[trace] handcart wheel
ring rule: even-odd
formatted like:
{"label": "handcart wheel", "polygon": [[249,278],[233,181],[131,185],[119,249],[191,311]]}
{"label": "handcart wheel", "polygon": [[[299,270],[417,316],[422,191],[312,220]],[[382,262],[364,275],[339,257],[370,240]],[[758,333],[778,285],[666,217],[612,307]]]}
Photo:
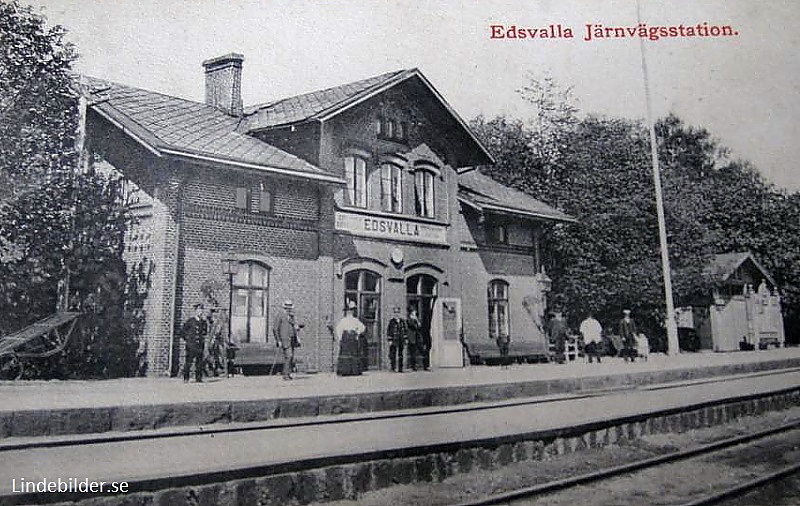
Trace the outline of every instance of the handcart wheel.
{"label": "handcart wheel", "polygon": [[23,373],[24,367],[22,362],[14,353],[11,353],[0,356],[0,380],[17,380],[21,378]]}

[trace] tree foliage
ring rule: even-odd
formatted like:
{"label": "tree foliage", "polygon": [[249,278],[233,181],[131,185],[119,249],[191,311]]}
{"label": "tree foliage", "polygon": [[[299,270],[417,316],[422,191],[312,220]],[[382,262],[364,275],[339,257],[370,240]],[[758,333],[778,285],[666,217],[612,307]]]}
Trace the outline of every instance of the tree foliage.
{"label": "tree foliage", "polygon": [[[554,279],[551,304],[563,307],[575,321],[592,311],[608,323],[617,319],[623,307],[630,307],[652,335],[663,334],[664,295],[648,131],[639,121],[590,115],[579,118],[567,94],[548,81],[529,85],[522,91],[523,97],[537,106],[537,113],[527,121],[506,116],[476,118],[471,125],[498,161],[495,166],[483,168],[488,174],[572,215],[578,223],[554,225],[545,246],[550,276]],[[773,274],[783,296],[787,322],[795,322],[800,314],[800,272],[797,266],[800,253],[800,197],[783,193],[767,183],[749,163],[728,158],[727,151],[703,128],[690,127],[673,114],[656,124],[674,297],[677,305],[698,303],[708,297],[714,282],[704,269],[714,254],[749,250]]]}
{"label": "tree foliage", "polygon": [[0,139],[0,175],[9,187],[0,206],[0,335],[10,333],[55,312],[61,286],[68,279],[70,307],[83,312],[66,354],[33,364],[29,369],[35,377],[106,377],[131,375],[137,371],[137,339],[143,320],[142,308],[150,273],[143,264],[128,270],[123,259],[123,239],[131,217],[123,200],[122,182],[117,175],[93,170],[93,160],[79,168],[76,140],[78,126],[77,87],[69,71],[76,55],[74,49],[64,38],[64,30],[57,26],[49,28],[44,19],[16,1],[0,4]]}
{"label": "tree foliage", "polygon": [[70,74],[71,65],[77,56],[74,47],[65,40],[65,31],[60,26],[48,27],[44,18],[35,14],[30,7],[21,6],[17,0],[0,3],[0,88],[0,140],[0,185],[6,189],[1,194],[18,195],[39,182],[48,173],[74,167],[74,144],[72,135],[77,125],[73,107],[74,95]]}

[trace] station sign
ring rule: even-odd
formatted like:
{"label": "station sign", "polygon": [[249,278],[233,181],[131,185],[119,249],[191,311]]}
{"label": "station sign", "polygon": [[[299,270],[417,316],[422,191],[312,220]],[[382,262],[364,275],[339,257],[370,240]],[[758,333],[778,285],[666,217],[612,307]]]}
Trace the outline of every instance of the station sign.
{"label": "station sign", "polygon": [[343,212],[335,212],[335,228],[357,236],[386,239],[390,240],[433,244],[442,245],[447,245],[447,227],[443,225],[427,223],[407,219]]}

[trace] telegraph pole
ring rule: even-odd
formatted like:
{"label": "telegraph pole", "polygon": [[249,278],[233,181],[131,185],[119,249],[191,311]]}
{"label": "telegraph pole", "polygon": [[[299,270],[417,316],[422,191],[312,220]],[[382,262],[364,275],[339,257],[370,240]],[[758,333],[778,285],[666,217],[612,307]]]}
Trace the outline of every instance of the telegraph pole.
{"label": "telegraph pole", "polygon": [[[664,213],[660,172],[654,119],[652,109],[648,73],[645,54],[645,39],[640,36],[641,61],[645,94],[646,107],[651,151],[651,156],[656,202],[661,258],[666,304],[666,316],[665,325],[667,333],[668,346],[667,351],[669,356],[677,356],[679,352],[679,344],[672,291],[671,272],[669,258],[667,236]],[[640,0],[637,0],[637,22],[641,24],[641,13]]]}

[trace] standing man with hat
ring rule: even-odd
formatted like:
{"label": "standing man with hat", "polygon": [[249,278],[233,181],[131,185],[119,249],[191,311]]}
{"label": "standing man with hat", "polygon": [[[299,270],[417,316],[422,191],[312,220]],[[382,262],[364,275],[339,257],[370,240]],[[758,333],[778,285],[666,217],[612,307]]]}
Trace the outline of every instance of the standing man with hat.
{"label": "standing man with hat", "polygon": [[388,324],[387,333],[390,343],[389,351],[391,367],[392,371],[403,372],[403,357],[405,344],[407,339],[408,329],[405,321],[401,316],[401,307],[395,306],[393,310],[393,315]]}
{"label": "standing man with hat", "polygon": [[204,364],[204,351],[205,339],[208,332],[208,324],[204,314],[204,307],[202,303],[194,305],[195,315],[186,320],[182,327],[181,335],[185,342],[185,348],[186,354],[183,375],[184,382],[189,382],[191,365],[194,364],[195,376],[196,382],[200,384],[203,380]]}
{"label": "standing man with hat", "polygon": [[300,345],[297,335],[297,326],[295,321],[294,308],[292,300],[286,300],[283,305],[284,311],[279,314],[273,327],[273,334],[276,340],[276,345],[282,349],[284,361],[282,369],[282,375],[284,380],[288,380],[292,379],[291,374],[294,370],[295,364],[295,348],[299,347]]}
{"label": "standing man with hat", "polygon": [[636,355],[636,337],[638,333],[637,327],[635,322],[631,317],[631,311],[628,309],[623,309],[623,317],[619,323],[619,334],[622,339],[623,347],[622,353],[625,361],[634,362]]}

